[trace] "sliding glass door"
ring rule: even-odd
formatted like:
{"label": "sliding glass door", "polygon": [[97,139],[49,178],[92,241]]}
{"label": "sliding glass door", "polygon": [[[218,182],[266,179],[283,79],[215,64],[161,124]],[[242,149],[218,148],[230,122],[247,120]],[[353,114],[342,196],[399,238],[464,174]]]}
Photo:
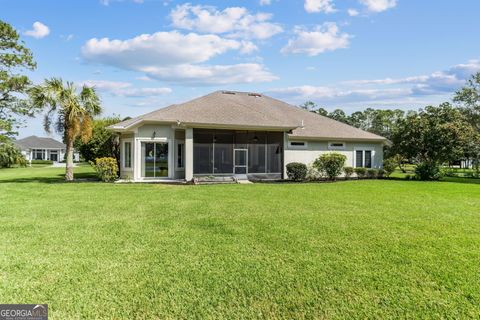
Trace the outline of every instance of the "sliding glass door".
{"label": "sliding glass door", "polygon": [[146,142],[142,142],[141,148],[142,150],[142,176],[149,178],[164,177],[168,177],[168,143],[164,142],[158,143]]}

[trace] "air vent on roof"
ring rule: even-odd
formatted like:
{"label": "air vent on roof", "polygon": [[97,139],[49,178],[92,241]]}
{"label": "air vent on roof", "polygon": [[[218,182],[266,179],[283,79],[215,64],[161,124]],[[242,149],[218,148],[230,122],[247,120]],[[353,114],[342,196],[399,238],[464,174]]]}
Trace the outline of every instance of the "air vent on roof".
{"label": "air vent on roof", "polygon": [[259,97],[261,97],[261,94],[255,93],[248,93],[248,96]]}
{"label": "air vent on roof", "polygon": [[228,94],[235,95],[236,93],[232,91],[222,91],[223,94]]}

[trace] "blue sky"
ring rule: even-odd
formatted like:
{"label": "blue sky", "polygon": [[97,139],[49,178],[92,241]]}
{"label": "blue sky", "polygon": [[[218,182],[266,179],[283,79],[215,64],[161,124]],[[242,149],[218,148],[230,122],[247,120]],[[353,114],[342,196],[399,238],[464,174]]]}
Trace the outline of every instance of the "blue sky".
{"label": "blue sky", "polygon": [[[294,104],[311,100],[331,111],[338,107],[350,112],[370,107],[411,109],[450,100],[452,94],[470,74],[480,70],[480,43],[476,37],[480,32],[480,25],[476,23],[480,2],[473,0],[444,1],[424,0],[295,0],[209,1],[127,0],[42,1],[2,0],[1,19],[13,25],[20,33],[27,46],[32,49],[39,68],[30,75],[35,84],[53,75],[76,83],[96,86],[101,96],[105,115],[134,116],[221,89],[262,92]],[[28,126],[20,130],[20,138],[31,134],[44,135],[41,116],[27,121]]]}

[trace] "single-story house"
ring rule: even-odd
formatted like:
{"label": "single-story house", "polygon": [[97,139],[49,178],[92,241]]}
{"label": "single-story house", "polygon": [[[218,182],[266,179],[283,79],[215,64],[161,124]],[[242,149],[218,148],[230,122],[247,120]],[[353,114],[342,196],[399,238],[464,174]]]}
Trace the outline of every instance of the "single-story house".
{"label": "single-story house", "polygon": [[279,179],[286,178],[286,165],[291,162],[301,162],[309,165],[321,154],[334,151],[344,154],[347,158],[346,166],[374,168],[381,168],[383,161],[383,147],[387,139],[286,103],[262,94],[230,91],[217,91],[184,103],[172,105],[110,126],[109,130],[117,132],[120,138],[121,168],[121,177],[135,181],[178,179],[190,181],[197,176],[234,176],[239,179]]}
{"label": "single-story house", "polygon": [[[34,135],[25,138],[14,141],[14,143],[21,151],[27,161],[38,160],[49,160],[54,162],[58,162],[63,161],[65,156],[66,148],[65,144],[54,139],[49,137],[38,137]],[[74,161],[79,162],[79,153],[74,151]]]}

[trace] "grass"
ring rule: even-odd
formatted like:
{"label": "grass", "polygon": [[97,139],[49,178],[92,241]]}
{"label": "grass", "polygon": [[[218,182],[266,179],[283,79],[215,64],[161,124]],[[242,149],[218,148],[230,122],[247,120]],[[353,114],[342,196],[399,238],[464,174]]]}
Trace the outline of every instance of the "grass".
{"label": "grass", "polygon": [[[0,296],[3,303],[49,303],[50,319],[102,318],[106,319],[227,318],[478,318],[480,311],[480,185],[464,183],[372,180],[317,184],[270,184],[186,186],[131,184],[104,184],[95,182],[61,183],[63,171],[57,168],[0,169]],[[90,167],[75,168],[81,177],[92,177]]]}

